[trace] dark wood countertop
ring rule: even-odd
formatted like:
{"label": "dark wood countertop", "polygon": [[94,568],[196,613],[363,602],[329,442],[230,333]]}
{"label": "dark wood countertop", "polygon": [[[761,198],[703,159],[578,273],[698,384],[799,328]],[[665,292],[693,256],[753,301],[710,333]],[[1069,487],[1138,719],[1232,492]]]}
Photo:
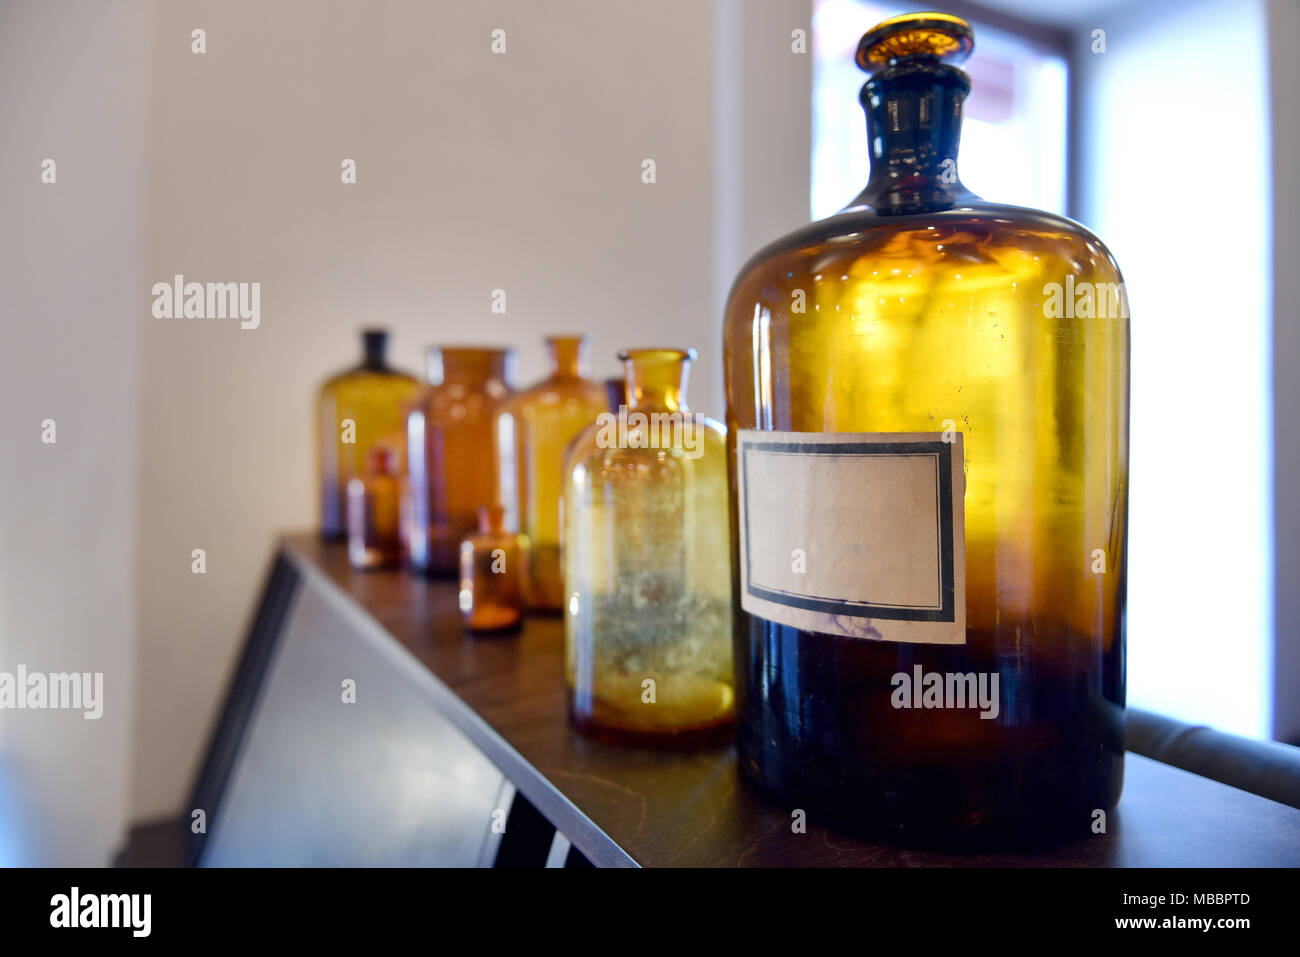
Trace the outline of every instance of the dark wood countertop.
{"label": "dark wood countertop", "polygon": [[[327,581],[414,657],[407,659],[413,672],[426,668],[450,693],[441,701],[473,741],[514,779],[520,789],[598,863],[628,862],[614,849],[592,848],[606,838],[643,866],[1294,866],[1300,863],[1300,811],[1131,753],[1127,756],[1124,795],[1107,832],[1046,853],[957,855],[869,844],[808,822],[807,834],[792,833],[790,810],[769,803],[740,779],[733,747],[688,754],[612,748],[584,738],[570,727],[565,712],[561,619],[531,618],[521,633],[504,637],[477,637],[462,633],[453,583],[427,581],[397,572],[361,573],[349,568],[343,546],[323,545],[314,535],[286,536],[281,549],[303,574]],[[577,834],[547,809],[572,817],[576,810],[599,829]]]}

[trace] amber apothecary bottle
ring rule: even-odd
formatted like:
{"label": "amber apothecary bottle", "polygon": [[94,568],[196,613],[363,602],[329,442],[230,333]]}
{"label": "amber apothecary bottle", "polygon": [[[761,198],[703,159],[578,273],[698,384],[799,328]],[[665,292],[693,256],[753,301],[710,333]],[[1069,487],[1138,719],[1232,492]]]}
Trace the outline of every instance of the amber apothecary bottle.
{"label": "amber apothecary bottle", "polygon": [[526,601],[530,610],[561,611],[564,601],[560,559],[560,505],[564,475],[564,456],[567,446],[607,408],[603,386],[587,379],[587,340],[584,335],[547,337],[552,369],[547,379],[505,401],[497,416],[500,463],[500,501],[506,506],[506,524],[526,535],[531,543],[530,572]]}
{"label": "amber apothecary bottle", "polygon": [[1080,225],[1055,215],[986,202],[965,189],[957,175],[958,133],[969,79],[957,66],[973,48],[970,28],[953,16],[920,14],[886,21],[862,38],[857,62],[872,75],[863,88],[872,166],[866,188],[844,211],[768,245],[743,268],[730,294],[724,335],[736,582],[738,741],[742,769],[777,799],[834,823],[906,840],[1033,842],[1086,829],[1119,799],[1123,770],[1129,346],[1127,308],[1119,270],[1103,244]]}
{"label": "amber apothecary bottle", "polygon": [[497,502],[497,458],[494,439],[494,419],[501,403],[512,393],[509,384],[511,353],[508,349],[447,347],[428,350],[428,386],[416,397],[406,421],[409,488],[409,525],[407,535],[411,569],[430,575],[456,575],[459,569],[459,542],[475,528],[478,506]]}
{"label": "amber apothecary bottle", "polygon": [[404,406],[420,388],[416,378],[391,368],[386,361],[387,331],[371,328],[362,333],[364,359],[359,365],[328,379],[318,392],[316,442],[321,535],[328,540],[341,540],[346,537],[345,504],[348,481],[363,471],[366,453],[377,440],[403,428]]}
{"label": "amber apothecary bottle", "polygon": [[366,468],[362,475],[353,478],[348,482],[347,501],[348,554],[350,564],[357,569],[395,568],[401,561],[399,457],[396,449],[382,440],[368,451]]}
{"label": "amber apothecary bottle", "polygon": [[686,370],[694,351],[644,348],[621,353],[626,370],[625,408],[618,414],[605,413],[573,445],[567,458],[564,509],[564,552],[566,669],[571,717],[577,728],[612,743],[691,745],[727,737],[733,714],[730,572],[724,430],[718,423],[690,411],[685,402]]}
{"label": "amber apothecary bottle", "polygon": [[459,605],[466,628],[478,632],[496,632],[517,629],[524,611],[529,566],[528,541],[525,536],[507,530],[504,506],[493,505],[479,508],[477,532],[464,539],[460,546],[460,578]]}

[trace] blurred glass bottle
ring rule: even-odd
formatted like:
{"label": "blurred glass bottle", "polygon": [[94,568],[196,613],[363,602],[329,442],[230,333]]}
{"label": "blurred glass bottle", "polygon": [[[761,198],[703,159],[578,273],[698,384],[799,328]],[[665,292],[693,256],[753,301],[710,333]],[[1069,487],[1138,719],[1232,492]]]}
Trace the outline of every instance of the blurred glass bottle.
{"label": "blurred glass bottle", "polygon": [[725,738],[733,716],[730,572],[725,435],[722,425],[690,411],[685,402],[686,370],[694,350],[642,349],[620,353],[626,368],[626,407],[620,415],[607,412],[572,445],[566,465],[563,566],[566,596],[566,672],[572,721],[584,732],[608,742],[636,744],[700,743]]}
{"label": "blurred glass bottle", "polygon": [[316,446],[320,497],[320,524],[322,538],[338,541],[346,537],[345,499],[348,481],[362,472],[368,450],[381,437],[402,429],[405,405],[420,389],[416,378],[387,366],[385,357],[388,333],[381,329],[366,329],[362,334],[364,357],[360,365],[331,377],[319,389],[317,404]]}
{"label": "blurred glass bottle", "polygon": [[464,539],[460,546],[460,580],[459,605],[466,628],[479,632],[495,632],[517,628],[523,614],[528,577],[528,542],[526,536],[508,531],[505,522],[505,508],[499,504],[478,509],[478,531]]}
{"label": "blurred glass bottle", "polygon": [[567,446],[606,409],[606,392],[601,384],[588,380],[588,337],[576,335],[547,337],[552,369],[548,378],[504,402],[497,416],[497,426],[500,460],[500,501],[506,508],[506,525],[527,535],[531,546],[529,586],[525,597],[530,610],[559,611],[563,606],[564,592],[560,563],[560,505],[564,476],[564,456]]}
{"label": "blurred glass bottle", "polygon": [[407,531],[410,564],[415,571],[436,575],[456,575],[458,568],[458,551],[461,540],[474,529],[477,507],[498,502],[498,464],[494,446],[494,419],[500,405],[512,392],[508,383],[512,353],[510,349],[433,347],[428,350],[428,384],[414,400],[407,418],[407,452],[410,504],[410,525]]}
{"label": "blurred glass bottle", "polygon": [[347,506],[348,553],[350,564],[359,569],[394,568],[400,564],[401,554],[400,525],[400,485],[398,477],[399,454],[388,442],[380,441],[367,452],[365,473],[348,481]]}

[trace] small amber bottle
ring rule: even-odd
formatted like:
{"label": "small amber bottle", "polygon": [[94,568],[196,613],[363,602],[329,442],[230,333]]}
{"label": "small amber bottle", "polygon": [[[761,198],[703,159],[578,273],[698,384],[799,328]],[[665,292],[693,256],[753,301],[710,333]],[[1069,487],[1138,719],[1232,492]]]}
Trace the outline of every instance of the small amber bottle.
{"label": "small amber bottle", "polygon": [[500,632],[518,628],[525,604],[527,577],[528,541],[525,536],[507,531],[505,527],[505,508],[499,504],[478,508],[478,532],[466,537],[460,545],[460,579],[459,606],[467,629],[478,632]]}
{"label": "small amber bottle", "polygon": [[400,509],[400,488],[397,476],[399,458],[396,449],[389,444],[375,444],[367,453],[365,470],[362,475],[348,480],[346,505],[349,561],[353,567],[360,569],[393,568],[398,566],[401,556]]}

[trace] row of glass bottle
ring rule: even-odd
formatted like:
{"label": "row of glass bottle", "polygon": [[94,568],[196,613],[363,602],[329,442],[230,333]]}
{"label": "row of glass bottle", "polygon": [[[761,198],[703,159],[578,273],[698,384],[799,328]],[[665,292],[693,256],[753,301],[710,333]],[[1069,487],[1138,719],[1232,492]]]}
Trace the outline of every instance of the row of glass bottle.
{"label": "row of glass bottle", "polygon": [[564,613],[566,670],[571,718],[592,736],[621,743],[693,743],[727,736],[733,713],[731,613],[725,439],[722,425],[690,411],[684,399],[691,350],[643,349],[622,352],[626,378],[601,385],[588,379],[585,336],[550,336],[551,375],[523,393],[512,391],[510,349],[430,348],[427,385],[387,365],[385,332],[364,332],[364,362],[324,383],[317,408],[323,536],[348,541],[349,560],[357,568],[391,568],[405,563],[414,573],[460,576],[460,609],[470,631],[503,631],[517,627],[524,612]]}

